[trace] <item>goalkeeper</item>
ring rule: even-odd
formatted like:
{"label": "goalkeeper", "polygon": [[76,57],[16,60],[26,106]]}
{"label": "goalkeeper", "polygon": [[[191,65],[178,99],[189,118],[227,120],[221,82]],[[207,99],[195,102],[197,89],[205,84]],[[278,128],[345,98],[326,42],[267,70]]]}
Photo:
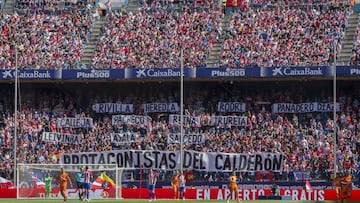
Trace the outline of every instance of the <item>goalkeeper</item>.
{"label": "goalkeeper", "polygon": [[51,183],[52,181],[52,177],[50,173],[51,172],[47,172],[47,174],[45,176],[45,198],[49,198],[51,193],[52,187]]}

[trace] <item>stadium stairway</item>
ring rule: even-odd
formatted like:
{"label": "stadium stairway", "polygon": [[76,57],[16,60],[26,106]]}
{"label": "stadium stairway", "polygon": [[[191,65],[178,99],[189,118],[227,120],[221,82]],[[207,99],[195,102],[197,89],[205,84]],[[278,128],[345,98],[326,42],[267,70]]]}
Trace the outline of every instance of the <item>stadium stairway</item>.
{"label": "stadium stairway", "polygon": [[352,51],[354,40],[354,36],[355,36],[359,20],[359,12],[355,12],[355,11],[349,16],[348,23],[348,24],[345,31],[345,35],[343,41],[342,49],[341,52],[338,57],[338,63],[339,65],[346,64],[348,65],[349,64],[352,53]]}
{"label": "stadium stairway", "polygon": [[1,11],[5,14],[12,14],[14,11],[14,6],[15,0],[6,0],[5,3],[4,8],[3,6],[3,11]]}
{"label": "stadium stairway", "polygon": [[219,66],[220,55],[222,50],[222,42],[224,38],[223,37],[224,32],[223,32],[228,26],[228,18],[229,18],[226,14],[225,16],[221,18],[221,20],[220,24],[222,33],[221,34],[220,39],[219,41],[215,40],[215,42],[211,50],[210,51],[209,56],[206,63],[206,67],[214,67]]}
{"label": "stadium stairway", "polygon": [[99,40],[101,33],[101,29],[105,21],[105,17],[103,16],[102,16],[98,19],[97,19],[92,29],[91,36],[85,48],[84,53],[84,54],[81,59],[81,63],[87,66],[88,66],[91,64],[92,58],[95,52],[98,40]]}
{"label": "stadium stairway", "polygon": [[[103,26],[105,21],[105,17],[103,16],[101,16],[96,22],[92,29],[91,37],[90,38],[88,42],[86,48],[85,46],[84,54],[81,60],[82,64],[88,66],[91,64],[92,60],[92,58],[96,50],[97,43],[100,37],[101,33],[101,29]],[[139,7],[138,0],[129,0],[128,3],[128,5],[126,11],[129,12],[135,12],[137,11]]]}

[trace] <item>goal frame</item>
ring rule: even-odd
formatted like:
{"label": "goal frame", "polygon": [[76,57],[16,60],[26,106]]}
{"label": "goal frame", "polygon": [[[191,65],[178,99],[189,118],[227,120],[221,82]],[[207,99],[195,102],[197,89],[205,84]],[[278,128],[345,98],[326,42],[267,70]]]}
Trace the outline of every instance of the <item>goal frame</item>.
{"label": "goal frame", "polygon": [[[124,169],[120,167],[116,164],[41,164],[37,163],[33,164],[29,163],[30,164],[24,163],[18,163],[16,169],[16,199],[46,199],[43,197],[32,197],[20,196],[20,190],[23,188],[20,188],[20,184],[23,179],[20,179],[20,172],[26,171],[26,166],[34,169],[41,170],[59,171],[63,167],[65,168],[65,172],[69,173],[70,172],[78,172],[82,166],[84,169],[87,165],[90,170],[98,172],[103,171],[111,171],[111,170],[115,171],[115,197],[111,197],[93,198],[91,199],[122,199],[122,176]],[[73,184],[72,189],[76,188],[76,180],[72,178]],[[61,197],[52,197],[51,199],[58,199]],[[97,177],[93,177],[93,183]],[[73,167],[73,169],[68,169],[69,167]]]}

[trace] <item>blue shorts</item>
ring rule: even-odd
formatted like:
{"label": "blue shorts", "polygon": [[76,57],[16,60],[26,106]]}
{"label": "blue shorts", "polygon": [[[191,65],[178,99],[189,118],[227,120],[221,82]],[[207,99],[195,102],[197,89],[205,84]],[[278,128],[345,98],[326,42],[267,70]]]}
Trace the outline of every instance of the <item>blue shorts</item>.
{"label": "blue shorts", "polygon": [[149,185],[148,186],[148,190],[153,191],[155,189],[155,185],[151,184]]}
{"label": "blue shorts", "polygon": [[90,189],[90,183],[84,183],[84,188],[86,189]]}
{"label": "blue shorts", "polygon": [[179,191],[181,192],[185,191],[185,186],[180,186]]}

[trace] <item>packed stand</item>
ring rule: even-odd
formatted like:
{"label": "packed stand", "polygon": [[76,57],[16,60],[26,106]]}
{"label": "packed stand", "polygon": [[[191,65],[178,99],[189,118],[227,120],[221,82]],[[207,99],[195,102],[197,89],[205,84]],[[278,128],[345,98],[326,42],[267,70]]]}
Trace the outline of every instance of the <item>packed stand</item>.
{"label": "packed stand", "polygon": [[351,65],[359,65],[360,63],[360,26],[359,28],[360,21],[360,17],[359,19],[359,23],[357,28],[356,33],[354,37],[354,41],[353,46],[352,53],[350,61],[351,61]]}
{"label": "packed stand", "polygon": [[15,0],[15,9],[19,12],[27,10],[32,12],[36,12],[55,13],[61,11],[68,10],[66,11],[75,10],[81,10],[85,9],[89,7],[89,5],[94,6],[95,4],[95,0],[42,0],[38,0],[34,1],[30,0]]}
{"label": "packed stand", "polygon": [[[308,93],[306,88],[290,88],[276,91],[263,88],[249,91],[242,87],[235,85],[226,87],[228,91],[224,91],[220,86],[210,86],[204,87],[192,86],[185,94],[185,115],[201,116],[201,127],[194,127],[186,126],[185,133],[204,133],[206,137],[205,143],[193,145],[187,145],[185,149],[207,152],[228,152],[232,153],[277,152],[287,155],[283,173],[275,175],[275,180],[283,180],[294,181],[292,171],[305,170],[310,172],[312,178],[328,179],[334,168],[333,161],[333,126],[332,113],[294,114],[275,114],[271,112],[271,103],[297,103],[307,101],[313,101],[332,102],[331,91],[317,91],[317,95],[309,94],[309,98],[302,98]],[[103,92],[99,96],[76,88],[76,97],[71,97],[69,93],[60,93],[54,89],[34,91],[30,90],[22,95],[22,103],[18,117],[19,126],[18,135],[18,157],[20,163],[56,163],[58,154],[66,152],[70,153],[103,151],[121,149],[164,150],[178,150],[179,146],[175,144],[167,144],[166,139],[168,132],[178,132],[179,128],[168,123],[168,113],[151,113],[151,128],[135,125],[127,125],[112,126],[111,115],[94,113],[91,109],[92,104],[106,102],[118,102],[134,104],[134,114],[143,115],[142,103],[157,102],[178,102],[179,91],[169,91],[174,87],[161,85],[138,86],[134,85],[129,92],[120,91],[116,93],[110,88],[87,86],[96,92]],[[359,161],[360,143],[360,133],[359,89],[340,89],[338,100],[341,106],[337,122],[339,126],[338,139],[337,166],[338,170],[350,169],[354,175],[358,172],[357,165]],[[14,122],[11,94],[3,89],[2,94],[4,110],[4,124],[0,127],[1,159],[2,166],[1,175],[7,178],[12,178],[13,153],[12,151]],[[240,101],[246,103],[248,111],[236,115],[243,115],[248,117],[248,122],[246,127],[222,126],[208,126],[209,116],[226,114],[217,112],[216,107],[218,101]],[[41,141],[41,135],[42,131],[77,134],[84,138],[82,145],[60,143],[56,144]],[[76,129],[56,127],[56,118],[69,117],[94,117],[94,127],[89,129],[84,128]],[[138,142],[122,144],[111,143],[109,139],[109,132],[130,132],[140,134]],[[209,174],[201,172],[196,175],[197,180],[226,180],[221,174],[213,173]],[[242,181],[248,181],[254,178],[251,173],[242,173]],[[98,88],[103,90],[95,91]]]}
{"label": "packed stand", "polygon": [[156,3],[143,5],[139,11],[134,13],[121,12],[117,11],[110,12],[106,17],[105,25],[102,30],[102,35],[99,39],[94,57],[92,63],[92,68],[127,68],[131,67],[146,68],[172,68],[181,66],[181,47],[185,48],[183,58],[185,67],[195,67],[206,66],[206,61],[210,50],[220,34],[219,21],[219,16],[210,3],[200,7],[194,7],[185,5],[180,8],[172,5],[166,6]]}
{"label": "packed stand", "polygon": [[344,34],[350,7],[348,4],[334,4],[303,6],[285,6],[276,4],[271,6],[249,7],[242,11],[238,11],[231,14],[228,27],[224,35],[223,50],[220,57],[220,66],[225,67],[233,67],[256,66],[264,67],[277,66],[319,66],[331,64],[333,60],[333,44],[335,39],[338,40],[337,49],[339,52],[342,44],[341,40]]}
{"label": "packed stand", "polygon": [[56,14],[50,15],[43,13],[36,13],[28,11],[21,15],[15,13],[10,15],[6,14],[1,14],[0,18],[3,19],[0,23],[1,32],[0,41],[0,69],[14,68],[16,64],[16,60],[15,45],[17,48],[18,64],[18,68],[25,69],[49,69],[72,68],[80,68],[80,59],[83,54],[83,48],[87,41],[93,21],[93,16],[90,10],[72,10],[70,11],[60,11]]}

